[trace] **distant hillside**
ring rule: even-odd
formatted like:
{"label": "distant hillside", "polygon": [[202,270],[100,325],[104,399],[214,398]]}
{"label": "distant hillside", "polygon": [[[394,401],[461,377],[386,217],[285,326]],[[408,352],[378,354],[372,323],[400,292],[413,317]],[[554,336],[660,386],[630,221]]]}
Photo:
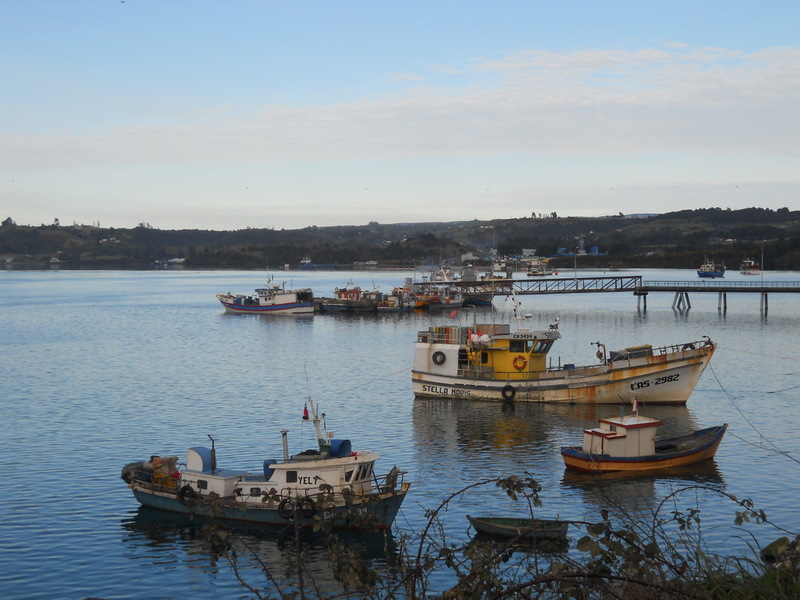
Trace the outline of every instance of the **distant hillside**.
{"label": "distant hillside", "polygon": [[[658,267],[695,268],[706,254],[733,267],[748,255],[760,261],[762,248],[767,269],[800,270],[800,211],[752,208],[740,210],[704,209],[640,216],[518,218],[501,220],[389,224],[370,223],[362,226],[311,227],[295,230],[247,229],[234,231],[160,230],[144,225],[131,229],[102,228],[91,226],[20,226],[8,217],[0,228],[0,257],[7,263],[32,267],[48,265],[52,260],[74,268],[140,268],[169,259],[182,259],[188,268],[270,268],[298,267],[305,256],[315,263],[350,268],[373,260],[383,267],[437,264],[461,264],[462,258],[476,265],[490,264],[492,247],[502,256],[517,257],[526,249],[535,250],[538,256],[553,256],[559,251],[589,253],[596,247],[602,255],[579,257],[582,266]],[[575,258],[555,260],[571,265]]]}

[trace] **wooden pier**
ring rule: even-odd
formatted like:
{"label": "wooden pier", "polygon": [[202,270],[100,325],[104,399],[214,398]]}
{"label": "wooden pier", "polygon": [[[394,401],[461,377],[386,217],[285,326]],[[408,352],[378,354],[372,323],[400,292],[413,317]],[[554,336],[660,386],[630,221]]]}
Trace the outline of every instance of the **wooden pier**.
{"label": "wooden pier", "polygon": [[[768,305],[768,294],[777,293],[800,293],[800,282],[728,281],[722,281],[718,279],[707,279],[695,281],[644,281],[641,276],[601,277],[554,277],[527,279],[512,279],[508,278],[487,280],[450,282],[449,285],[458,287],[465,296],[485,297],[495,295],[527,295],[624,292],[630,292],[637,297],[637,307],[647,309],[647,294],[654,292],[670,292],[675,294],[672,308],[691,308],[689,293],[718,293],[718,309],[727,311],[727,293],[757,293],[761,295],[761,310],[766,312]],[[440,282],[420,285],[441,285]]]}

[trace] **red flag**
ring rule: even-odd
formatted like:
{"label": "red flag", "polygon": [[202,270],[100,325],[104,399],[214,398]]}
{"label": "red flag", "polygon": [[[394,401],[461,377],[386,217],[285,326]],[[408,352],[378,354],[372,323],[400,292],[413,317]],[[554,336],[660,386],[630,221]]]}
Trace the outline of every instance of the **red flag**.
{"label": "red flag", "polygon": [[457,315],[457,310],[454,310],[450,313],[449,318],[452,318]]}
{"label": "red flag", "polygon": [[309,420],[309,414],[307,406],[307,405],[308,404],[304,405],[303,418],[302,416],[303,420]]}
{"label": "red flag", "polygon": [[634,395],[632,405],[633,403],[633,412],[634,414],[638,414],[638,397],[635,396]]}

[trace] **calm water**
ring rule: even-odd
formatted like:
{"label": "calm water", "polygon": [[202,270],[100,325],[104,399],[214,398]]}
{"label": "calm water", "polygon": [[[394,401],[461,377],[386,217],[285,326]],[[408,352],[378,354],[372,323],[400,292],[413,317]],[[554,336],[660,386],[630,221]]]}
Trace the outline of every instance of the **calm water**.
{"label": "calm water", "polygon": [[[595,363],[593,341],[605,342],[610,350],[645,343],[677,343],[711,336],[720,346],[687,406],[641,411],[669,421],[665,435],[726,422],[731,426],[714,462],[683,476],[637,478],[602,484],[566,475],[557,449],[562,445],[580,443],[582,428],[621,408],[563,407],[415,400],[410,390],[410,368],[416,332],[433,324],[467,324],[467,310],[453,318],[435,313],[289,318],[225,315],[213,295],[221,291],[250,292],[264,283],[265,272],[198,272],[0,271],[0,328],[3,420],[0,494],[0,595],[5,598],[217,598],[248,597],[224,561],[214,560],[193,529],[141,510],[118,474],[123,464],[155,454],[185,454],[186,447],[208,444],[207,434],[214,435],[220,466],[257,469],[264,459],[282,455],[279,430],[287,428],[292,452],[314,446],[311,428],[300,425],[304,398],[310,394],[319,402],[337,436],[352,439],[354,449],[380,449],[382,472],[396,464],[407,471],[413,486],[395,526],[400,532],[420,531],[425,513],[452,492],[480,478],[529,472],[543,485],[541,514],[593,519],[611,503],[646,512],[673,490],[695,481],[753,501],[779,524],[793,531],[800,531],[798,409],[800,390],[800,297],[771,295],[768,317],[760,315],[758,295],[729,294],[727,314],[717,311],[717,296],[693,294],[691,311],[674,311],[671,294],[651,294],[644,314],[630,293],[522,298],[534,326],[545,326],[558,316],[562,335],[551,356],[564,362]],[[700,504],[707,541],[714,549],[746,549],[747,539],[732,527],[733,507],[709,491],[679,501],[679,509]],[[319,297],[348,282],[389,292],[407,273],[278,273],[291,286],[310,286]],[[450,536],[468,537],[465,515],[514,510],[505,496],[489,488],[462,498],[444,517]],[[291,546],[269,535],[242,538],[256,547],[278,574],[294,572]],[[333,585],[322,548],[307,549],[318,582]],[[695,280],[690,271],[635,272],[648,279]],[[752,528],[758,542],[769,542],[780,534],[768,526]],[[254,584],[263,582],[254,564],[244,564],[244,573]],[[800,274],[766,273],[765,280],[796,279]],[[511,309],[503,298],[494,301],[498,313]]]}

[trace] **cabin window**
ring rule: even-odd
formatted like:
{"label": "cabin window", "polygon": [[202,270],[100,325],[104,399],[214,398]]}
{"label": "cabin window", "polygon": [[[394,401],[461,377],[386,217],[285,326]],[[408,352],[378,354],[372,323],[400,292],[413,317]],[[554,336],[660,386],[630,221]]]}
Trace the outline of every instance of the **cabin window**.
{"label": "cabin window", "polygon": [[286,483],[296,483],[298,479],[297,472],[298,471],[287,471],[286,474]]}
{"label": "cabin window", "polygon": [[487,364],[489,361],[489,357],[488,352],[484,352],[481,352],[481,364]]}
{"label": "cabin window", "polygon": [[346,482],[350,482],[351,479],[353,474],[353,469],[347,469],[345,472],[345,480]]}
{"label": "cabin window", "polygon": [[253,496],[260,496],[262,491],[261,488],[256,487],[250,489],[250,495]]}
{"label": "cabin window", "polygon": [[204,490],[208,488],[208,482],[205,480],[198,480],[197,483],[199,489],[203,489]]}
{"label": "cabin window", "polygon": [[533,353],[540,354],[547,353],[550,349],[553,343],[553,340],[535,340],[535,343],[533,347]]}
{"label": "cabin window", "polygon": [[526,340],[510,340],[509,347],[510,352],[515,353],[521,353],[526,352]]}

